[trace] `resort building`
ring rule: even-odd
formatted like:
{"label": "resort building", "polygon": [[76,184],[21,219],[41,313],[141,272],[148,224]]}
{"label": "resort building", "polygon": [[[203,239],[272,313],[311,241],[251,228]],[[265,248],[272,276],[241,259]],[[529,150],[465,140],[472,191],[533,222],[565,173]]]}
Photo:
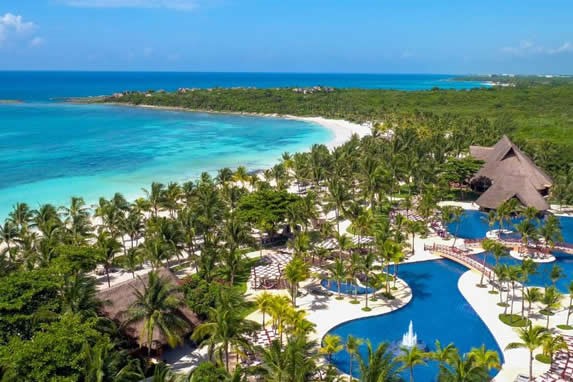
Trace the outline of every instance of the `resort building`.
{"label": "resort building", "polygon": [[[135,341],[142,347],[148,347],[147,340],[144,335],[144,324],[143,320],[125,325],[129,318],[128,309],[137,299],[136,291],[143,293],[144,289],[148,284],[149,273],[134,279],[120,283],[109,288],[99,291],[97,295],[98,299],[103,302],[101,313],[116,322],[122,329],[124,333]],[[201,323],[200,318],[185,305],[182,305],[179,309],[179,315],[188,323],[188,332],[183,334],[188,334],[192,332],[192,329]],[[167,339],[159,329],[155,328],[152,339],[151,349],[160,352],[167,343]],[[163,267],[156,270],[157,275],[171,285],[175,287],[179,286],[180,280],[168,269]]]}
{"label": "resort building", "polygon": [[482,209],[496,209],[504,202],[512,198],[516,199],[523,205],[527,207],[533,207],[540,211],[545,211],[549,209],[546,197],[552,184],[552,179],[513,143],[505,134],[500,141],[492,147],[470,146],[470,154],[475,158],[485,162],[483,166],[476,174],[472,180],[472,185],[479,191],[484,191],[476,202]]}

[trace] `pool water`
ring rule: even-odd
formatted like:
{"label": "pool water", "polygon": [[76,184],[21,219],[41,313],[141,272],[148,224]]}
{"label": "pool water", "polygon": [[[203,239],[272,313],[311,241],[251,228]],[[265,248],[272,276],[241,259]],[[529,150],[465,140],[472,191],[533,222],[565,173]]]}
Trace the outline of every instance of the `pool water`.
{"label": "pool water", "polygon": [[[499,224],[495,223],[492,228],[488,225],[487,214],[481,211],[473,210],[465,210],[460,219],[459,223],[451,223],[447,225],[448,232],[460,238],[471,239],[480,239],[485,238],[488,231],[492,229],[499,229]],[[563,240],[566,243],[573,244],[573,217],[568,217],[558,216],[558,218],[562,232]],[[522,218],[513,218],[511,224],[517,224],[524,219]],[[513,229],[513,226],[504,226],[505,229]]]}
{"label": "pool water", "polygon": [[[573,280],[573,255],[555,251],[551,253],[556,257],[556,261],[551,263],[537,263],[537,272],[529,277],[529,281],[525,284],[528,286],[546,287],[551,285],[550,275],[552,267],[556,264],[562,269],[566,276],[557,281],[556,286],[561,293],[568,294],[569,292],[569,285]],[[495,264],[495,257],[488,252],[485,252],[471,256],[482,263],[484,254],[486,257],[486,263],[493,267]],[[522,261],[510,256],[507,256],[500,258],[499,263],[512,266],[521,264]]]}
{"label": "pool water", "polygon": [[[375,292],[375,289],[370,287],[364,287],[347,282],[342,282],[340,285],[340,293],[343,294],[353,295],[357,294],[358,295],[362,295],[367,293],[371,293]],[[336,280],[323,279],[320,284],[325,288],[331,291],[338,293],[338,285]]]}
{"label": "pool water", "polygon": [[[497,343],[487,327],[460,293],[457,285],[460,276],[467,271],[465,267],[446,259],[399,265],[399,273],[412,289],[413,297],[410,303],[401,309],[388,314],[360,319],[344,323],[332,329],[327,333],[340,336],[344,342],[348,335],[370,340],[374,347],[383,342],[399,341],[407,330],[411,319],[419,340],[428,345],[431,352],[434,348],[435,339],[439,340],[444,346],[453,342],[462,354],[482,345],[498,352],[503,364],[503,356]],[[414,370],[415,380],[425,382],[436,381],[438,372],[438,363],[429,360],[427,366],[417,366]],[[349,373],[349,354],[343,351],[333,356],[333,364],[344,372]],[[402,375],[405,380],[409,380],[408,371],[403,371]],[[363,345],[360,351],[364,355],[367,349]],[[357,369],[352,373],[358,375]],[[357,367],[356,362],[352,363]]]}

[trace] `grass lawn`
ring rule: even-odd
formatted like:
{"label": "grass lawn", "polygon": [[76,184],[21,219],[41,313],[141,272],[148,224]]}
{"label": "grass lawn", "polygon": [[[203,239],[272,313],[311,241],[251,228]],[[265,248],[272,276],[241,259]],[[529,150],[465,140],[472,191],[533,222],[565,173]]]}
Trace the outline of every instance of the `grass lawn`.
{"label": "grass lawn", "polygon": [[522,318],[520,315],[514,314],[513,315],[509,314],[501,314],[497,317],[505,324],[512,327],[524,327],[528,326],[531,322],[530,320],[526,318]]}

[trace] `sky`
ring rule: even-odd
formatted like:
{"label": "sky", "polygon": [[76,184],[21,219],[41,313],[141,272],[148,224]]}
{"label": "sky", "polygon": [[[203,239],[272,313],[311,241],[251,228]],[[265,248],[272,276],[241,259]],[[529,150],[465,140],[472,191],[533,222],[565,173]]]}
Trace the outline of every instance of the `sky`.
{"label": "sky", "polygon": [[573,74],[573,0],[231,0],[0,0],[0,70],[93,70],[162,71],[300,72],[485,74],[490,73],[548,74]]}

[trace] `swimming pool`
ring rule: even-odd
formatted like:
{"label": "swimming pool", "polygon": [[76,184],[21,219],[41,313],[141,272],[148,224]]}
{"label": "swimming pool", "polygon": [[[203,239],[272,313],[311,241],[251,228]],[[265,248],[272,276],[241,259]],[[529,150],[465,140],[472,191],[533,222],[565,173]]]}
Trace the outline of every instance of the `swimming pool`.
{"label": "swimming pool", "polygon": [[[459,277],[468,270],[465,267],[446,259],[399,265],[399,276],[408,283],[413,293],[412,301],[403,308],[388,314],[349,321],[330,330],[328,334],[339,335],[344,342],[348,335],[370,340],[375,347],[382,342],[389,342],[401,340],[403,334],[407,331],[410,320],[412,320],[419,340],[428,345],[430,351],[434,349],[434,343],[437,338],[443,345],[453,342],[463,354],[473,348],[483,345],[498,352],[503,363],[503,355],[497,343],[487,327],[460,293],[457,285]],[[429,360],[427,366],[417,366],[414,370],[416,380],[426,382],[435,381],[438,373],[438,363]],[[349,373],[349,354],[343,351],[333,356],[333,364],[344,372]],[[402,373],[404,380],[408,380],[408,371]],[[362,345],[361,354],[367,350]],[[359,373],[355,369],[354,376]]]}
{"label": "swimming pool", "polygon": [[[488,225],[487,214],[481,211],[475,210],[465,210],[461,217],[459,223],[450,223],[447,227],[448,232],[460,238],[473,239],[480,239],[486,237],[486,232],[492,229],[499,229],[499,224],[495,223],[492,228]],[[573,217],[557,216],[562,230],[563,242],[573,244]],[[523,220],[523,218],[513,218],[511,224],[516,224]],[[513,229],[513,226],[505,226],[506,229]]]}
{"label": "swimming pool", "polygon": [[[368,287],[364,287],[356,285],[352,283],[346,282],[342,282],[340,285],[340,290],[341,294],[353,295],[357,294],[358,295],[362,295],[368,293],[372,293],[376,291],[374,288]],[[325,288],[331,291],[338,293],[338,286],[337,281],[333,280],[323,279],[320,284]]]}
{"label": "swimming pool", "polygon": [[[557,281],[556,286],[561,293],[567,294],[569,285],[573,279],[573,255],[555,251],[551,253],[556,257],[556,261],[551,263],[537,263],[537,273],[531,275],[526,285],[531,286],[546,287],[551,285],[550,273],[552,268],[556,263],[564,271],[565,276]],[[485,262],[494,267],[495,263],[495,257],[488,252],[485,252],[471,256],[482,263],[484,254],[488,254]],[[522,261],[510,256],[507,256],[500,258],[499,263],[512,266],[521,264]]]}

